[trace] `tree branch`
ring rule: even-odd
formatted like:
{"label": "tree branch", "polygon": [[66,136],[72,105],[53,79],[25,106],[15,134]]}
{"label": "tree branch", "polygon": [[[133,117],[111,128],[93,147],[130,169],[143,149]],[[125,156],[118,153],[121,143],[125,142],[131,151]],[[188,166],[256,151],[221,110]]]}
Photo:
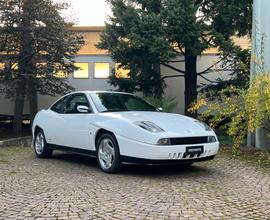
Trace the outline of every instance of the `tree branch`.
{"label": "tree branch", "polygon": [[185,74],[185,71],[182,70],[177,68],[165,63],[161,63],[161,65],[165,66],[175,71]]}
{"label": "tree branch", "polygon": [[227,56],[226,56],[222,58],[218,61],[203,71],[198,73],[198,75],[201,75],[207,73],[205,72],[209,72],[209,70],[210,70],[215,66],[224,60]]}
{"label": "tree branch", "polygon": [[179,77],[186,77],[183,75],[172,75],[170,76],[164,76],[160,79],[174,78]]}
{"label": "tree branch", "polygon": [[185,62],[185,60],[177,60],[173,61],[168,61],[168,63],[174,63]]}
{"label": "tree branch", "polygon": [[208,41],[207,39],[207,44],[210,44],[214,37],[212,35],[209,39]]}
{"label": "tree branch", "polygon": [[209,79],[202,75],[199,75],[200,77],[211,83],[215,83],[216,82]]}
{"label": "tree branch", "polygon": [[180,55],[183,55],[182,52],[175,49],[173,49],[174,52]]}
{"label": "tree branch", "polygon": [[224,68],[226,69],[215,69],[211,70],[211,69],[206,72],[205,72],[197,75],[200,76],[213,72],[217,72],[228,71],[233,71],[233,69],[228,69]]}
{"label": "tree branch", "polygon": [[177,43],[179,49],[182,55],[183,54],[185,57],[185,52],[184,51],[179,43]]}

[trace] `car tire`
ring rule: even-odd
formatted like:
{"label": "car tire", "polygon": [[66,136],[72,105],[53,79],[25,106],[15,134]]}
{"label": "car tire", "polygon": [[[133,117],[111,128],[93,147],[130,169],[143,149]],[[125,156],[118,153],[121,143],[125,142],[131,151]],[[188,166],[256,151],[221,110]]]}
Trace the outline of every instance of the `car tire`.
{"label": "car tire", "polygon": [[103,172],[110,173],[114,173],[118,172],[121,168],[121,166],[120,153],[118,143],[114,135],[110,133],[105,133],[100,136],[97,142],[96,150],[97,156],[97,160],[100,168]]}
{"label": "car tire", "polygon": [[48,158],[52,156],[53,150],[48,148],[48,147],[44,133],[41,129],[37,129],[35,133],[34,145],[34,149],[35,153],[38,158]]}

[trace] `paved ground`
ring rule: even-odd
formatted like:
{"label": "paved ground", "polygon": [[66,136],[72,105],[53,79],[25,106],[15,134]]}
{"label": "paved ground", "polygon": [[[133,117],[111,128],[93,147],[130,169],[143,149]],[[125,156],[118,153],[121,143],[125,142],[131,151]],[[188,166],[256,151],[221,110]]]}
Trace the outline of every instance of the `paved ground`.
{"label": "paved ground", "polygon": [[[58,153],[51,159],[36,159],[31,150],[27,148],[20,149],[15,148],[0,149],[0,219],[134,219],[261,219],[270,219],[270,175],[242,161],[234,160],[224,156],[220,156],[213,161],[198,164],[188,169],[182,169],[178,166],[170,167],[125,167],[122,173],[115,175],[109,175],[101,172],[97,167],[95,160],[87,157]],[[13,155],[16,150],[17,154]]]}

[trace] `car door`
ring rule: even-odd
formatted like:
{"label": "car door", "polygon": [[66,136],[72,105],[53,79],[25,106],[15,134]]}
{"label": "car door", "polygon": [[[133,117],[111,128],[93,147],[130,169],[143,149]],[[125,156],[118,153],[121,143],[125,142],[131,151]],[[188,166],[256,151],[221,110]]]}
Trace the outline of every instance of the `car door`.
{"label": "car door", "polygon": [[46,128],[44,128],[45,130],[46,141],[51,144],[58,145],[62,145],[63,135],[63,131],[65,127],[65,123],[64,110],[66,102],[70,97],[70,95],[67,95],[59,100],[49,109],[48,113],[48,117],[46,118],[46,122],[45,124]]}
{"label": "car door", "polygon": [[[90,121],[93,116],[92,109],[89,103],[87,96],[83,93],[76,93],[71,95],[69,99],[66,101],[64,110],[63,119],[64,117],[63,123],[64,121],[62,132],[62,136],[61,145],[68,147],[87,150],[93,150],[94,148],[93,144],[93,140],[91,140],[91,134]],[[85,106],[89,108],[89,112],[85,113],[82,113],[77,110],[77,106]]]}

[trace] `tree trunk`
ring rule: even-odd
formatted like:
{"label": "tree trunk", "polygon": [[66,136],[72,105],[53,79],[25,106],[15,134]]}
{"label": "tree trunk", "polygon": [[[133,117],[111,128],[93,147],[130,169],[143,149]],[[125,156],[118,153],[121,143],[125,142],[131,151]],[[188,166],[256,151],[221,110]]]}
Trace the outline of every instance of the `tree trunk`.
{"label": "tree trunk", "polygon": [[194,55],[187,50],[186,49],[185,62],[185,73],[186,71],[185,78],[185,114],[191,116],[196,116],[196,113],[192,113],[192,115],[188,110],[192,104],[193,103],[197,100],[197,57],[198,56]]}
{"label": "tree trunk", "polygon": [[[156,90],[154,96],[158,98],[161,98],[163,94],[162,81],[161,83],[160,81],[161,85],[157,85],[156,88]],[[154,71],[158,74],[156,75],[161,76],[161,68],[159,63],[157,63],[153,65]]]}
{"label": "tree trunk", "polygon": [[29,103],[30,119],[31,124],[32,124],[35,116],[38,110],[38,100],[35,83],[34,79],[31,77],[28,82],[28,93]]}
{"label": "tree trunk", "polygon": [[29,19],[29,14],[31,14],[31,2],[28,0],[24,0],[22,8],[23,12],[23,16],[22,21],[19,27],[20,29],[20,50],[18,66],[19,72],[18,81],[16,91],[15,106],[14,113],[14,117],[13,128],[16,135],[20,135],[22,128],[23,112],[25,96],[28,92],[26,92],[27,88],[25,87],[29,85],[29,77],[27,77],[27,73],[31,77],[33,70],[32,60],[33,52],[33,38],[31,30],[31,22]]}
{"label": "tree trunk", "polygon": [[15,102],[14,112],[13,127],[13,131],[16,136],[20,135],[22,130],[23,112],[24,107],[25,91],[25,87],[26,87],[25,83],[25,79],[22,77],[20,78],[17,84]]}

